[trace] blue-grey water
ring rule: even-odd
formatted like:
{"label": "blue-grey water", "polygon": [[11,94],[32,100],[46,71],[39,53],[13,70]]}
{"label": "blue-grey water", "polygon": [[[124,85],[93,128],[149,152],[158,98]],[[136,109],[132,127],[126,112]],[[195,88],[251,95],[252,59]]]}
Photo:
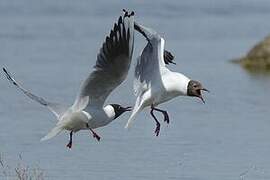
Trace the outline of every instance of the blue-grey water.
{"label": "blue-grey water", "polygon": [[[147,110],[140,114],[132,128],[128,131],[123,128],[129,116],[128,112],[108,126],[96,130],[102,137],[101,142],[96,142],[87,131],[81,131],[74,136],[74,145],[71,151],[65,147],[68,140],[68,131],[46,142],[39,141],[56,123],[54,116],[45,108],[29,99],[7,82],[1,72],[0,79],[0,151],[11,167],[16,166],[20,154],[25,163],[32,167],[38,166],[43,169],[46,179],[61,180],[88,179],[105,180],[109,179],[126,180],[172,179],[191,180],[266,180],[270,179],[270,121],[269,117],[270,98],[269,94],[270,84],[270,76],[250,74],[237,65],[229,63],[229,60],[244,55],[252,46],[270,33],[270,2],[266,0],[199,0],[181,1],[177,0],[165,1],[160,0],[150,1],[118,1],[60,0],[55,1],[29,0],[0,0],[0,66],[6,66],[24,86],[37,94],[50,100],[72,104],[81,82],[91,71],[96,59],[96,55],[105,37],[121,13],[122,7],[134,10],[138,21],[157,30],[166,40],[166,48],[172,51],[176,58],[177,66],[169,66],[172,70],[181,72],[193,79],[201,81],[212,93],[205,94],[206,104],[202,104],[197,98],[180,97],[161,106],[170,112],[171,122],[168,126],[163,122],[159,138],[154,136],[154,123]],[[126,82],[117,89],[109,98],[107,102],[125,105],[132,105],[134,101],[132,86],[132,70]],[[145,39],[136,34],[134,57],[138,55],[145,44]]]}

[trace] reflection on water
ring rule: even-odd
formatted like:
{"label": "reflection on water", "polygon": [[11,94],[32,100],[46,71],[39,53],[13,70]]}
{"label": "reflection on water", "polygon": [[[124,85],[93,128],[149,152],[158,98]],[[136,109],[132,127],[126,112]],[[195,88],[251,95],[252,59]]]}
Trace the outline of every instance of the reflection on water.
{"label": "reflection on water", "polygon": [[241,65],[239,66],[243,67],[244,70],[247,70],[245,71],[253,76],[264,76],[268,77],[270,74],[270,68],[263,66],[256,67],[246,66],[242,65],[240,61],[238,60],[240,59],[235,59],[228,61],[231,62],[231,63]]}
{"label": "reflection on water", "polygon": [[265,69],[251,68],[245,68],[247,72],[254,76],[269,76],[270,74],[270,69]]}
{"label": "reflection on water", "polygon": [[[183,72],[191,78],[200,81],[211,90],[211,94],[205,94],[206,104],[202,104],[198,99],[181,97],[161,106],[170,112],[171,122],[169,126],[162,123],[160,137],[156,138],[153,133],[155,125],[147,110],[137,118],[132,129],[128,131],[123,128],[128,118],[127,113],[109,126],[96,130],[102,137],[101,143],[96,142],[87,131],[81,131],[74,136],[74,147],[71,151],[65,148],[68,138],[68,132],[64,133],[47,142],[38,141],[56,124],[53,116],[47,110],[28,99],[10,85],[1,74],[0,113],[0,151],[7,155],[7,161],[16,163],[17,155],[21,153],[27,164],[38,164],[45,172],[48,179],[118,179],[168,179],[201,180],[207,179],[231,180],[240,179],[245,171],[245,179],[270,179],[270,163],[268,159],[270,146],[269,138],[270,134],[269,108],[270,100],[268,89],[270,89],[270,75],[248,73],[242,68],[229,63],[229,59],[242,56],[257,42],[269,33],[270,4],[268,0],[226,1],[165,1],[118,1],[110,2],[81,0],[77,2],[68,0],[51,1],[1,0],[0,5],[0,65],[5,66],[28,88],[37,94],[54,101],[72,104],[81,82],[88,74],[95,62],[96,55],[107,33],[123,8],[135,9],[137,20],[157,30],[166,40],[166,48],[176,56],[176,66],[170,66],[171,70]],[[133,104],[134,100],[132,89],[132,73],[130,73],[128,80],[111,95],[107,103]],[[134,56],[138,55],[145,43],[145,39],[136,34]]]}

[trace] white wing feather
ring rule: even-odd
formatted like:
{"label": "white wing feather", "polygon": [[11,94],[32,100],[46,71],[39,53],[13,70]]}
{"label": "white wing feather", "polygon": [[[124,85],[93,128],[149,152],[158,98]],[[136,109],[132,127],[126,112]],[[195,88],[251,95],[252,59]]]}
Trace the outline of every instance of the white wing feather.
{"label": "white wing feather", "polygon": [[40,141],[43,141],[48,140],[59,134],[63,129],[61,126],[55,126],[47,135],[43,137]]}

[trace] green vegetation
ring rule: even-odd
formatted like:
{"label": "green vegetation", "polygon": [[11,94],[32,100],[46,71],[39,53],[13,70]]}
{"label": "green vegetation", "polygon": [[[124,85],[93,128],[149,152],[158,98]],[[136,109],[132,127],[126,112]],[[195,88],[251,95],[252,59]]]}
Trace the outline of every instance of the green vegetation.
{"label": "green vegetation", "polygon": [[254,71],[259,71],[261,70],[266,71],[270,71],[270,36],[268,36],[261,42],[255,45],[247,54],[247,55],[241,58],[234,60],[233,61],[233,62],[241,64],[243,67],[249,70]]}

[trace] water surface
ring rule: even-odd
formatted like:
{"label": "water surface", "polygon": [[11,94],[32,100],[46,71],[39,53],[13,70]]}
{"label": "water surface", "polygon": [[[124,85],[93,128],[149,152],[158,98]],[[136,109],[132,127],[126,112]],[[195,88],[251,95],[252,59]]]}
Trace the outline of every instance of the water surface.
{"label": "water surface", "polygon": [[[234,64],[229,63],[229,60],[243,55],[257,42],[269,34],[270,2],[266,0],[244,0],[205,1],[193,0],[188,2],[175,0],[171,1],[97,1],[80,0],[75,2],[70,0],[49,1],[33,0],[0,0],[0,65],[8,68],[25,87],[50,100],[72,104],[81,82],[91,71],[96,59],[96,55],[104,39],[123,8],[134,9],[138,21],[155,29],[166,38],[166,48],[172,51],[176,58],[177,65],[169,67],[175,71],[179,71],[191,78],[201,81],[212,92],[205,95],[206,102],[204,106],[197,98],[178,98],[161,106],[169,111],[172,123],[168,126],[163,123],[159,138],[154,136],[154,123],[147,110],[139,115],[130,132],[123,128],[130,114],[125,114],[108,126],[97,130],[102,137],[102,142],[96,142],[87,131],[82,131],[75,135],[73,149],[69,150],[64,146],[68,141],[68,131],[46,142],[38,142],[56,123],[54,117],[44,108],[24,96],[9,84],[2,75],[0,82],[1,91],[0,96],[0,151],[10,163],[15,165],[20,153],[25,162],[31,166],[37,165],[43,169],[48,179],[66,180],[79,179],[123,179],[132,180],[143,179],[222,180],[251,179],[261,180],[270,179],[269,141],[270,133],[269,109],[270,103],[270,79],[268,75],[250,74]],[[131,105],[134,101],[132,89],[132,69],[128,80],[111,95],[107,102]],[[138,55],[145,43],[144,39],[137,35],[134,57]]]}

